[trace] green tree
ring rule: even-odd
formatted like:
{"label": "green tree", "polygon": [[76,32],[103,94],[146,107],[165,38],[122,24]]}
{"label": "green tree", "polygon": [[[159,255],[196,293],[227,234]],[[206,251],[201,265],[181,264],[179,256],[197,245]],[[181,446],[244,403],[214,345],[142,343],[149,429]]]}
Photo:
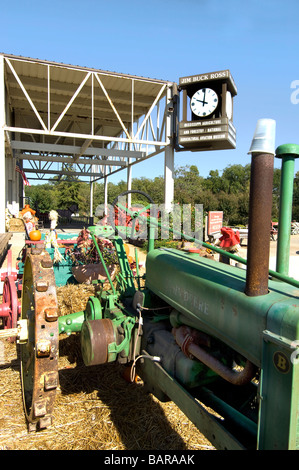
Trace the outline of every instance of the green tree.
{"label": "green tree", "polygon": [[209,176],[205,179],[204,184],[205,189],[212,192],[214,194],[215,194],[219,193],[222,189],[222,180],[219,174],[219,170],[212,170],[209,172]]}
{"label": "green tree", "polygon": [[248,192],[250,185],[250,173],[251,165],[249,164],[243,166],[239,164],[230,165],[223,170],[222,178],[223,187],[222,185],[222,190],[229,194],[237,194],[243,192]]}
{"label": "green tree", "polygon": [[199,174],[198,168],[194,165],[187,165],[187,166],[179,168],[175,170],[175,180],[174,184],[175,194],[175,202],[183,204],[194,204],[198,198],[198,194],[202,188],[204,180]]}
{"label": "green tree", "polygon": [[86,203],[83,199],[82,194],[80,194],[81,190],[81,183],[77,181],[73,182],[62,180],[54,185],[58,196],[57,199],[57,205],[59,209],[66,209],[75,204],[79,205]]}
{"label": "green tree", "polygon": [[238,210],[239,206],[238,201],[238,196],[235,194],[229,194],[222,191],[218,196],[218,210],[223,212],[223,225],[239,225],[239,215]]}
{"label": "green tree", "polygon": [[[155,204],[160,204],[164,202],[164,177],[157,177],[152,180],[148,178],[143,177],[136,179],[138,178],[133,179],[132,184],[132,189],[142,191],[152,198]],[[143,196],[141,200],[138,195],[132,195],[132,202],[138,202],[143,203],[147,201]]]}
{"label": "green tree", "polygon": [[48,212],[53,209],[56,209],[56,197],[52,187],[50,184],[46,184],[42,185],[35,185],[30,187],[26,187],[25,193],[29,198],[29,203],[32,208],[37,211],[44,213]]}
{"label": "green tree", "polygon": [[[182,204],[202,204],[205,212],[215,210],[223,210],[225,225],[244,225],[248,223],[249,196],[250,184],[250,164],[243,166],[238,164],[226,166],[220,175],[219,170],[211,170],[207,178],[202,178],[196,165],[179,166],[175,171],[174,188],[175,186],[174,202]],[[33,208],[42,212],[48,212],[53,209],[65,209],[76,203],[81,214],[89,214],[90,206],[90,184],[79,182],[76,177],[70,182],[64,176],[59,180],[54,178],[50,184],[37,185],[25,188],[25,193],[30,199],[30,203]],[[152,179],[144,177],[132,179],[132,189],[140,190],[148,194],[156,204],[162,204],[164,200],[164,178],[160,176]],[[278,219],[279,212],[280,182],[281,170],[275,168],[273,182],[273,201],[272,216],[273,220]],[[118,184],[108,182],[108,203],[112,202],[118,195],[128,189],[125,181],[121,180]],[[299,221],[299,172],[297,172],[294,181],[293,212],[293,219]],[[93,209],[104,202],[104,186],[103,181],[94,183],[93,202]],[[145,199],[133,194],[132,203],[144,203]]]}

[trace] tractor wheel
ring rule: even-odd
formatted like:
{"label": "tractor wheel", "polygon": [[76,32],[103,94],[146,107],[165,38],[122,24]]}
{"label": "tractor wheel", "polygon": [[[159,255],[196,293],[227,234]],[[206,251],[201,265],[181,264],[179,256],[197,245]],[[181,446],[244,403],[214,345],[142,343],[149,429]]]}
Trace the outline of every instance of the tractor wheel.
{"label": "tractor wheel", "polygon": [[32,249],[31,253],[26,256],[23,278],[21,319],[27,321],[28,336],[26,342],[20,344],[21,376],[22,390],[24,409],[30,431],[46,428],[52,423],[52,415],[58,382],[58,348],[59,342],[58,319],[58,308],[55,279],[52,261],[48,252]]}

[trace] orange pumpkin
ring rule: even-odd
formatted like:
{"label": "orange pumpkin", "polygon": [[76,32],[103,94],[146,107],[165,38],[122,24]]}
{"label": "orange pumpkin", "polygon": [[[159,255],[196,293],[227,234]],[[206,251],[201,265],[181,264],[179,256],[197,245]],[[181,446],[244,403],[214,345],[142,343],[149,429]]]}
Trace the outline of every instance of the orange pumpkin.
{"label": "orange pumpkin", "polygon": [[38,230],[32,230],[29,234],[29,236],[30,240],[34,241],[38,241],[41,240],[41,232]]}

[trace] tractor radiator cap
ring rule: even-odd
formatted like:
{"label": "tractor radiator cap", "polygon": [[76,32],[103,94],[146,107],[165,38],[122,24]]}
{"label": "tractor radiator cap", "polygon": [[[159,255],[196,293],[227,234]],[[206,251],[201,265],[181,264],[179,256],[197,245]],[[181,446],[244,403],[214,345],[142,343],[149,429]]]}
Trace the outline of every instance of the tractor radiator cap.
{"label": "tractor radiator cap", "polygon": [[276,121],[272,119],[258,119],[257,123],[250,149],[248,153],[257,153],[270,154],[275,155],[275,141]]}

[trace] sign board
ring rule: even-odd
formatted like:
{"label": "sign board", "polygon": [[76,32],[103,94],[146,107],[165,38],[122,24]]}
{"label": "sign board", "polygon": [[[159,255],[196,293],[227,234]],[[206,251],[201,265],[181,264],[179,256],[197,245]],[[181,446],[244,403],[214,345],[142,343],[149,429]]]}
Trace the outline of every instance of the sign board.
{"label": "sign board", "polygon": [[[232,122],[225,118],[219,118],[206,121],[201,121],[181,122],[179,125],[179,130],[178,143],[183,146],[188,145],[199,145],[202,147],[206,147],[205,150],[209,150],[223,149],[236,148],[236,130]],[[218,140],[218,146],[216,145]]]}
{"label": "sign board", "polygon": [[181,150],[202,151],[228,149],[236,149],[236,130],[233,124],[233,98],[237,93],[237,89],[229,69],[215,72],[182,77],[179,80],[179,88],[183,96],[182,121],[179,123],[177,143]]}
{"label": "sign board", "polygon": [[208,225],[207,234],[209,235],[216,232],[220,231],[223,225],[223,211],[209,211],[208,214]]}
{"label": "sign board", "polygon": [[185,88],[191,85],[198,84],[206,82],[223,81],[223,80],[227,81],[229,90],[233,95],[237,95],[237,88],[234,81],[232,76],[229,70],[220,71],[184,77],[179,78],[179,84],[180,88]]}

